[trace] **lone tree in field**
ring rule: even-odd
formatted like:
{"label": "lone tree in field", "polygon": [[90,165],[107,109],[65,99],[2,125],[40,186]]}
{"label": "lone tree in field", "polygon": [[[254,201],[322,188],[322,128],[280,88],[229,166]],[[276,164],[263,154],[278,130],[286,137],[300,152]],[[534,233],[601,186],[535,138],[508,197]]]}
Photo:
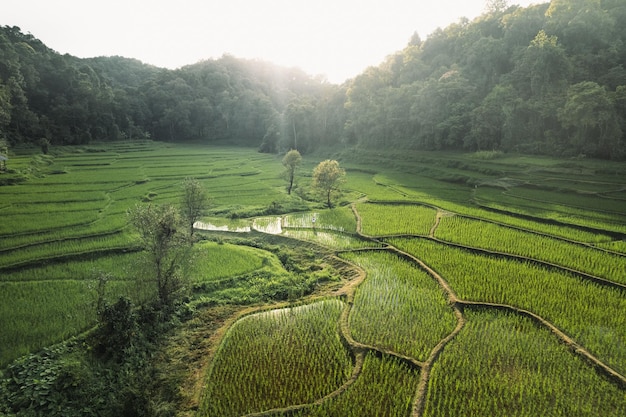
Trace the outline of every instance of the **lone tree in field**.
{"label": "lone tree in field", "polygon": [[339,167],[339,163],[335,160],[325,160],[316,166],[313,172],[313,188],[317,190],[326,200],[326,204],[330,209],[333,205],[331,200],[333,192],[340,192],[339,185],[344,182],[345,170]]}
{"label": "lone tree in field", "polygon": [[183,283],[182,268],[187,258],[188,246],[186,242],[185,235],[181,230],[183,226],[177,209],[170,204],[162,205],[139,205],[128,211],[129,220],[138,233],[149,265],[148,269],[150,274],[147,278],[150,282],[154,282],[159,304],[163,307],[170,306],[175,300],[177,294],[184,287]]}
{"label": "lone tree in field", "polygon": [[194,223],[202,217],[208,203],[208,197],[206,192],[198,180],[194,178],[189,177],[184,179],[182,183],[183,191],[181,202],[181,209],[182,217],[188,229],[190,242],[193,242],[194,227]]}
{"label": "lone tree in field", "polygon": [[287,191],[290,196],[294,183],[295,175],[297,167],[300,165],[302,158],[298,150],[292,149],[286,154],[282,161],[283,166],[286,168],[285,175],[288,182],[288,186]]}

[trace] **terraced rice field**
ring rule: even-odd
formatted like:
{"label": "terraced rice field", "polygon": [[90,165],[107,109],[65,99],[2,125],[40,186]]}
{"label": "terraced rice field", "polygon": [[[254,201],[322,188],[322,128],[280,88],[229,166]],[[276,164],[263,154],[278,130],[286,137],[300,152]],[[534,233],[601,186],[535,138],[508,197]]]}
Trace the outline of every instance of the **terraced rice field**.
{"label": "terraced rice field", "polygon": [[[137,203],[177,201],[176,184],[189,175],[200,179],[211,197],[211,208],[200,236],[209,240],[196,245],[198,262],[193,272],[193,285],[203,291],[198,305],[216,303],[222,293],[243,304],[243,291],[269,285],[265,279],[283,275],[296,287],[319,270],[289,276],[284,258],[266,250],[220,242],[225,233],[235,242],[254,236],[273,248],[285,240],[318,247],[345,275],[340,283],[324,291],[277,305],[260,303],[225,330],[208,370],[198,406],[198,416],[288,415],[293,416],[379,415],[392,416],[622,416],[626,414],[626,260],[626,206],[624,177],[600,171],[590,180],[593,163],[579,174],[554,162],[512,156],[482,165],[458,155],[427,154],[413,161],[397,161],[396,170],[347,161],[347,192],[338,208],[332,210],[285,194],[279,158],[245,150],[139,143],[103,147],[102,151],[66,153],[55,157],[50,168],[58,173],[12,188],[0,187],[0,212],[14,223],[0,226],[0,328],[14,343],[2,342],[2,363],[89,328],[93,322],[93,276],[102,270],[111,273],[110,295],[132,292],[128,275],[136,261],[135,242],[125,223],[125,211]],[[31,220],[41,209],[50,214],[37,223]]]}
{"label": "terraced rice field", "polygon": [[[31,176],[26,183],[0,187],[0,285],[0,330],[3,342],[0,348],[0,367],[20,356],[89,329],[95,323],[95,299],[94,280],[99,272],[108,272],[113,278],[106,297],[112,300],[122,293],[140,300],[143,294],[131,283],[138,260],[133,254],[137,249],[136,241],[129,229],[126,211],[138,204],[170,202],[177,203],[180,197],[180,184],[184,178],[192,176],[199,179],[212,197],[211,209],[217,212],[228,211],[239,213],[244,209],[256,212],[285,200],[280,173],[280,162],[276,157],[238,149],[171,145],[149,142],[125,142],[100,146],[65,148],[54,156],[48,156],[40,174]],[[19,167],[21,157],[26,161],[34,156],[26,154],[11,160]],[[237,190],[237,206],[232,206],[232,188]]]}
{"label": "terraced rice field", "polygon": [[[626,311],[625,257],[617,251],[604,251],[602,246],[617,246],[620,228],[612,223],[621,221],[618,215],[584,229],[576,222],[570,224],[542,223],[542,218],[462,206],[454,201],[443,202],[431,196],[423,199],[409,187],[392,186],[380,193],[379,182],[372,188],[383,201],[395,195],[394,204],[361,202],[352,206],[360,237],[377,245],[338,245],[320,238],[316,242],[340,252],[342,258],[361,270],[364,278],[341,294],[347,300],[338,332],[356,361],[356,376],[346,380],[348,388],[338,396],[321,397],[306,404],[292,404],[267,415],[381,415],[414,416],[473,415],[507,416],[562,415],[620,415],[626,412],[625,316],[619,312]],[[389,369],[384,372],[393,378],[384,382],[393,392],[371,391],[372,400],[361,393],[370,377],[365,368],[374,360],[400,364],[412,375],[410,381]],[[311,213],[283,223],[289,226],[278,233],[298,239],[311,240]],[[400,379],[414,394],[398,398],[404,390],[397,383]],[[327,225],[326,229],[344,230]]]}

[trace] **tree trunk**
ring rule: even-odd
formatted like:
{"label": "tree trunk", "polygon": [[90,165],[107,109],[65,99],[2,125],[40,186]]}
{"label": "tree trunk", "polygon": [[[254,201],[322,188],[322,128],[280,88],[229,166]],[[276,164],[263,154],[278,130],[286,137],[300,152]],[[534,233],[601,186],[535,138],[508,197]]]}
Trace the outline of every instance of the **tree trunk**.
{"label": "tree trunk", "polygon": [[292,121],[293,130],[294,136],[294,149],[298,150],[297,143],[297,134],[295,118]]}

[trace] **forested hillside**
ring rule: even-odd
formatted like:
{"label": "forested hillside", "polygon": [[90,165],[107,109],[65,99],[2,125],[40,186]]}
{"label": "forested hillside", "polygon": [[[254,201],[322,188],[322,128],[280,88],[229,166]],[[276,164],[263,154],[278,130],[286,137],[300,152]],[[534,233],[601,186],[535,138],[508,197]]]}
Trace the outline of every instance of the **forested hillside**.
{"label": "forested hillside", "polygon": [[157,140],[176,141],[226,142],[256,147],[265,153],[297,148],[303,153],[335,143],[382,148],[496,150],[567,156],[586,156],[613,159],[626,158],[626,3],[622,0],[555,0],[549,3],[527,7],[508,6],[506,1],[491,1],[489,11],[473,21],[464,20],[428,35],[423,42],[416,32],[403,50],[391,54],[384,62],[338,87],[296,69],[281,68],[266,62],[244,60],[226,56],[173,70],[151,67],[136,60],[118,57],[83,59],[56,53],[41,41],[15,27],[0,27],[0,136],[12,146],[22,143],[39,143],[43,138],[54,144],[75,144],[98,140],[114,140],[150,137]]}

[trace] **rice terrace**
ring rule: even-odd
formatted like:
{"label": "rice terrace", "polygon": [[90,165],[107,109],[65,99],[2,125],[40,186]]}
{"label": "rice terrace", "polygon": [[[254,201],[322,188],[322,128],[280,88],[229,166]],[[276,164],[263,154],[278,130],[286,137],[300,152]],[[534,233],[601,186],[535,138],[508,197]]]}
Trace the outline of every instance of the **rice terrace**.
{"label": "rice terrace", "polygon": [[189,282],[184,308],[159,355],[162,365],[149,379],[176,383],[180,415],[213,416],[624,416],[626,405],[626,166],[619,162],[483,153],[338,150],[332,155],[347,172],[341,195],[331,209],[310,194],[311,171],[325,156],[305,155],[293,194],[286,194],[281,157],[247,148],[137,141],[56,147],[46,156],[31,148],[16,149],[0,189],[0,361],[6,390],[17,378],[40,404],[55,404],[52,392],[62,383],[71,391],[92,378],[79,364],[89,360],[75,352],[96,326],[99,299],[113,304],[122,294],[138,305],[150,296],[136,277],[141,253],[136,232],[128,225],[127,212],[138,204],[179,203],[183,179],[195,177],[209,195],[210,206],[195,225],[192,264],[186,271]]}

